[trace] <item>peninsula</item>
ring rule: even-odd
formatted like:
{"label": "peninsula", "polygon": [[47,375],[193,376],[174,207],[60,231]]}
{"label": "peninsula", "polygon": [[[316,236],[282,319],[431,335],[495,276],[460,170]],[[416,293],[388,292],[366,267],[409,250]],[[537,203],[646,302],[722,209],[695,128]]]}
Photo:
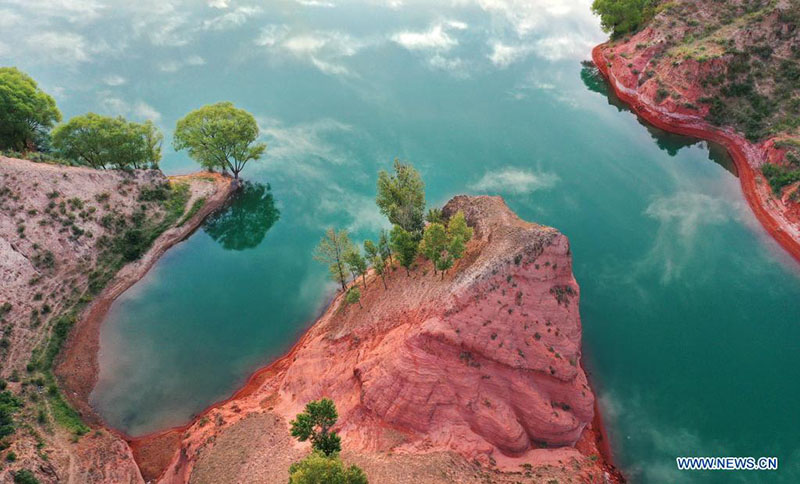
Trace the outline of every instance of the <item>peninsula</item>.
{"label": "peninsula", "polygon": [[595,8],[612,34],[612,40],[595,48],[592,55],[595,64],[620,99],[630,105],[636,114],[659,128],[712,141],[723,145],[731,155],[746,199],[759,221],[774,239],[800,262],[800,4],[787,0],[773,1],[731,2],[678,0],[667,2],[635,2],[621,15],[612,14],[613,9],[603,7],[614,2],[595,1]]}

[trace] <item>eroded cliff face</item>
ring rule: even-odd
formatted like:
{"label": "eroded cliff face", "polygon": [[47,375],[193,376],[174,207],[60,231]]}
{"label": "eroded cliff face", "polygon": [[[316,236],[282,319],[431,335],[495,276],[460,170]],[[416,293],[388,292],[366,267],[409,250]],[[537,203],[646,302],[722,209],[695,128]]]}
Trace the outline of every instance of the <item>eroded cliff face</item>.
{"label": "eroded cliff face", "polygon": [[734,160],[746,198],[761,223],[781,245],[800,261],[800,115],[800,4],[789,0],[717,1],[711,0],[662,2],[655,17],[640,32],[598,46],[593,53],[593,60],[621,100],[629,104],[637,114],[662,129],[715,141],[725,146]]}
{"label": "eroded cliff face", "polygon": [[[146,477],[161,474],[161,482],[207,482],[220,478],[212,468],[229,468],[229,476],[263,459],[264,452],[290,462],[306,449],[289,439],[287,423],[311,400],[327,396],[336,402],[346,458],[363,464],[371,477],[380,476],[379,482],[408,482],[402,471],[413,457],[429,456],[430,479],[421,482],[448,482],[446,471],[463,483],[484,472],[495,473],[493,479],[500,482],[551,475],[589,481],[605,474],[592,439],[583,438],[582,453],[574,448],[593,419],[594,397],[582,368],[578,286],[574,278],[568,239],[554,229],[522,221],[497,197],[455,197],[443,208],[446,217],[461,209],[476,233],[464,257],[442,280],[421,258],[409,277],[400,269],[388,276],[388,291],[374,275],[363,292],[363,309],[336,300],[286,357],[255,374],[246,387],[230,400],[214,408],[186,428],[134,441],[132,445]],[[236,450],[233,437],[266,414],[274,419],[264,432],[273,436],[262,451]],[[258,478],[248,474],[248,482],[277,482],[285,478],[288,465],[261,465]],[[164,449],[179,442],[163,474],[154,461],[166,462]],[[455,465],[432,464],[444,455],[455,455]],[[460,464],[469,470],[455,470]]]}

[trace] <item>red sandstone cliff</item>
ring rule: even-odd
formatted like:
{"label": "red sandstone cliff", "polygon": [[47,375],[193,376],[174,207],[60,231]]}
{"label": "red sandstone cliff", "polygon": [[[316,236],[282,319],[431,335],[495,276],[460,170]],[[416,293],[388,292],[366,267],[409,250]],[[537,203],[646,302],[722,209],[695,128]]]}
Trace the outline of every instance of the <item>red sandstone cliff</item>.
{"label": "red sandstone cliff", "polygon": [[[497,197],[458,197],[444,207],[445,216],[462,210],[476,233],[464,257],[442,281],[425,262],[407,277],[401,269],[390,275],[388,292],[373,276],[364,292],[363,307],[345,307],[339,297],[285,357],[254,375],[246,387],[231,399],[209,410],[187,427],[135,440],[131,443],[145,477],[160,477],[160,482],[206,482],[245,479],[249,482],[277,482],[284,481],[289,463],[306,449],[288,438],[287,424],[310,400],[326,396],[337,402],[345,458],[363,465],[373,482],[408,482],[412,477],[419,482],[478,482],[490,473],[492,482],[537,480],[545,476],[574,478],[582,482],[603,482],[605,471],[591,432],[586,432],[593,419],[594,398],[581,365],[581,326],[579,314],[579,288],[574,278],[568,239],[554,229],[522,221]],[[261,439],[255,447],[241,439]],[[439,462],[446,455],[449,465]]]}
{"label": "red sandstone cliff", "polygon": [[711,0],[679,0],[662,4],[658,14],[644,29],[633,35],[597,46],[593,52],[593,60],[618,97],[633,108],[638,115],[661,129],[714,141],[725,146],[734,160],[745,197],[762,225],[794,258],[800,260],[800,182],[793,182],[775,192],[762,172],[762,166],[768,162],[787,172],[800,172],[800,130],[797,119],[800,114],[800,85],[795,78],[800,74],[800,5],[793,1],[722,2]]}

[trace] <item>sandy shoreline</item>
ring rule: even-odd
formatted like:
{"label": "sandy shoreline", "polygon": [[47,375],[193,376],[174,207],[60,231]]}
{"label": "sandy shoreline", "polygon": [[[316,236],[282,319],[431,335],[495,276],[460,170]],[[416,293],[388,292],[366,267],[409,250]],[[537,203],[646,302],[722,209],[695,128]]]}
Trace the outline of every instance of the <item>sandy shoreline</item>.
{"label": "sandy shoreline", "polygon": [[181,226],[171,228],[164,232],[142,258],[125,266],[84,311],[81,318],[72,330],[62,350],[57,358],[54,371],[59,384],[70,404],[74,406],[84,420],[91,425],[106,428],[116,434],[121,435],[117,430],[108,428],[89,405],[89,396],[97,381],[99,368],[98,359],[100,328],[108,311],[116,298],[142,278],[162,255],[170,248],[190,236],[202,223],[209,214],[218,209],[228,200],[234,189],[231,179],[218,174],[200,173],[170,178],[180,180],[187,180],[199,176],[214,178],[215,191],[206,201],[202,208]]}
{"label": "sandy shoreline", "polygon": [[770,236],[798,262],[800,262],[800,239],[792,235],[796,230],[775,210],[767,204],[769,195],[761,190],[757,181],[758,174],[754,166],[760,166],[761,160],[767,159],[762,146],[754,145],[738,134],[712,126],[702,118],[695,116],[676,116],[671,113],[659,110],[637,95],[637,91],[628,89],[621,85],[609,67],[603,50],[608,44],[604,43],[595,47],[592,52],[592,60],[618,97],[632,109],[635,114],[656,127],[677,134],[691,136],[718,143],[726,149],[735,163],[744,196],[756,217]]}

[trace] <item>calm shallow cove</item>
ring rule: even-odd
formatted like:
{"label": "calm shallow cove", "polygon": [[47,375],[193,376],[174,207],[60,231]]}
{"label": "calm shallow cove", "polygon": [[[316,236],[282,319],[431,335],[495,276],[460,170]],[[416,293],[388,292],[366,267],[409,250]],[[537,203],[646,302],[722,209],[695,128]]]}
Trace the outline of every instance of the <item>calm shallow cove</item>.
{"label": "calm shallow cove", "polygon": [[[90,110],[140,119],[154,118],[169,139],[177,118],[204,103],[228,100],[256,114],[269,147],[264,161],[247,166],[245,178],[271,186],[235,200],[229,210],[164,256],[144,279],[118,299],[101,331],[100,378],[91,402],[110,425],[135,435],[186,422],[190,416],[234,391],[253,370],[281,355],[315,318],[334,288],[310,253],[327,226],[347,227],[358,241],[374,236],[385,223],[373,204],[376,174],[396,157],[413,162],[424,175],[429,203],[440,205],[457,193],[500,194],[522,218],[556,227],[570,238],[580,287],[585,359],[604,414],[617,463],[633,482],[800,482],[800,374],[800,269],[765,234],[746,205],[726,155],[708,144],[647,128],[609,96],[605,88],[580,61],[589,58],[591,47],[606,38],[589,12],[590,1],[534,1],[526,8],[499,0],[436,7],[413,3],[391,8],[364,0],[339,5],[323,2],[277,2],[269,9],[218,1],[216,6],[178,1],[98,9],[81,13],[20,10],[20,14],[63,36],[58,44],[0,38],[0,63],[18,65],[56,96],[66,118]],[[781,470],[771,473],[681,473],[675,470],[675,456],[778,456]],[[169,174],[195,170],[191,160],[166,146],[162,168]]]}

